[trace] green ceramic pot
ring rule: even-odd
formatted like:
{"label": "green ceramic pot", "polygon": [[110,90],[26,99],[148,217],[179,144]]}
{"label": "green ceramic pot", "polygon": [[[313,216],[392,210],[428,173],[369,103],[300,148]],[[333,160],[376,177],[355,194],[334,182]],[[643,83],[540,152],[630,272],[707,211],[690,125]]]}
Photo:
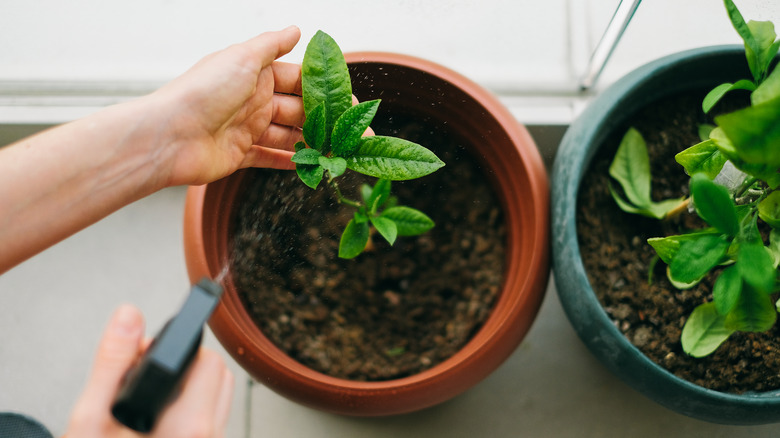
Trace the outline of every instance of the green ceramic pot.
{"label": "green ceramic pot", "polygon": [[677,377],[652,361],[631,344],[615,326],[599,303],[588,280],[581,258],[576,230],[576,205],[580,182],[597,150],[614,129],[622,129],[624,121],[639,109],[656,100],[692,88],[711,88],[721,83],[749,77],[743,46],[715,46],[687,51],[665,57],[643,66],[627,75],[600,94],[567,130],[557,155],[552,174],[552,199],[553,267],[558,294],[569,320],[580,337],[595,356],[611,371],[635,389],[656,402],[679,413],[705,421],[728,424],[758,424],[780,422],[780,391],[736,395],[707,389]]}

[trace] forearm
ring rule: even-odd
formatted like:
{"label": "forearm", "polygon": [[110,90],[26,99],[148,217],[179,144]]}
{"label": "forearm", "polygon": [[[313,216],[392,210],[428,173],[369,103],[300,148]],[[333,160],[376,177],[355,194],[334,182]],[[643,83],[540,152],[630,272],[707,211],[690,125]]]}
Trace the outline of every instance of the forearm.
{"label": "forearm", "polygon": [[163,126],[153,124],[150,112],[156,110],[147,97],[136,101],[108,108],[86,118],[48,130],[0,150],[0,251],[0,273],[4,272],[20,262],[128,204],[161,188],[166,180],[162,169],[169,158],[159,155],[170,151],[159,146],[165,142]]}
{"label": "forearm", "polygon": [[206,57],[181,76],[149,96],[108,108],[84,119],[52,129],[0,150],[0,273],[53,244],[97,221],[118,209],[168,185],[209,183],[244,167],[293,168],[290,159],[295,142],[301,139],[300,127],[304,118],[300,86],[300,66],[274,62],[295,47],[301,32],[293,26],[282,31],[266,33]]}

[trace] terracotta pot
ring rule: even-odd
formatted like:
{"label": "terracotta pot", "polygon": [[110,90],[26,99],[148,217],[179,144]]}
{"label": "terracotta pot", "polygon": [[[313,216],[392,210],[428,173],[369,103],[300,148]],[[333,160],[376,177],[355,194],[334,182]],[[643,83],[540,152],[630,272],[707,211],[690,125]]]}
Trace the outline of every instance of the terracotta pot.
{"label": "terracotta pot", "polygon": [[[484,325],[462,349],[446,361],[414,376],[380,382],[359,382],[330,377],[308,368],[289,357],[269,341],[251,320],[243,306],[228,274],[224,280],[225,295],[210,321],[210,327],[224,347],[249,374],[281,395],[307,406],[340,414],[366,416],[390,415],[414,411],[443,402],[473,386],[499,366],[516,348],[531,326],[542,300],[548,279],[548,186],[545,170],[536,146],[526,130],[491,94],[457,73],[424,60],[389,53],[352,53],[346,55],[353,79],[354,94],[362,101],[382,97],[382,106],[401,107],[425,120],[441,120],[474,145],[472,153],[491,170],[489,177],[502,204],[507,227],[506,271],[503,286],[494,309]],[[189,189],[185,209],[185,247],[188,272],[193,283],[203,276],[217,278],[228,255],[228,233],[234,210],[233,203],[240,188],[243,172],[237,173],[214,183]]]}
{"label": "terracotta pot", "polygon": [[565,312],[577,333],[593,354],[611,371],[635,389],[656,402],[679,413],[710,422],[733,424],[760,424],[780,421],[780,391],[739,395],[709,390],[677,377],[648,358],[617,329],[600,304],[587,277],[580,253],[576,228],[577,197],[581,180],[591,161],[606,139],[617,129],[625,130],[624,122],[643,107],[653,102],[688,89],[710,89],[721,83],[749,77],[743,46],[719,46],[692,50],[668,56],[639,68],[612,85],[593,101],[569,128],[561,143],[552,173],[553,268],[557,291]]}

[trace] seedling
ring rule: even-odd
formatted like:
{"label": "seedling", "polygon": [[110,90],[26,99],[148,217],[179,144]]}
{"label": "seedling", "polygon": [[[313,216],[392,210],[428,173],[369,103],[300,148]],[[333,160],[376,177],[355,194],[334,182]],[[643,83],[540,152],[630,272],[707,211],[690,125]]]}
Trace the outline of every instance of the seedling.
{"label": "seedling", "polygon": [[[297,143],[292,161],[296,163],[297,174],[303,183],[315,190],[324,178],[340,203],[354,207],[356,211],[342,234],[339,247],[339,258],[354,258],[366,248],[371,234],[371,226],[392,245],[397,236],[408,236],[421,234],[431,229],[435,224],[427,215],[415,209],[396,205],[396,199],[390,195],[391,181],[415,179],[430,174],[445,165],[431,150],[413,142],[390,136],[364,136],[377,111],[381,100],[373,100],[353,105],[352,87],[347,64],[339,47],[331,37],[319,30],[307,45],[302,65],[302,84],[304,109],[306,117],[302,130],[304,141]],[[361,199],[353,200],[344,196],[336,181],[347,169],[379,179],[373,187],[365,185],[361,188]]]}
{"label": "seedling", "polygon": [[657,219],[664,219],[667,215],[681,204],[682,199],[676,199],[654,202],[651,198],[651,186],[652,180],[648,153],[645,141],[639,132],[632,127],[622,139],[617,152],[609,169],[609,174],[622,186],[625,200],[610,183],[610,191],[614,199],[621,209],[625,211]]}
{"label": "seedling", "polygon": [[[746,57],[753,78],[719,85],[704,97],[702,108],[706,114],[725,94],[737,89],[750,91],[750,106],[715,118],[716,126],[700,127],[701,142],[679,153],[675,158],[690,176],[690,201],[697,215],[710,226],[686,234],[648,239],[658,255],[668,266],[667,275],[674,286],[681,289],[693,287],[712,271],[717,273],[712,300],[696,307],[684,325],[681,339],[683,350],[691,356],[702,357],[712,353],[735,332],[765,332],[774,326],[780,306],[780,300],[773,304],[772,295],[779,290],[777,277],[780,260],[780,190],[780,180],[780,69],[770,69],[780,47],[772,22],[745,21],[732,0],[723,0],[733,25],[744,42]],[[636,164],[647,151],[635,132],[630,131],[623,140],[633,146],[620,147],[612,166],[624,171],[610,174],[621,184],[628,200],[623,199],[613,189],[613,196],[624,211],[659,218],[667,217],[679,200],[654,203],[649,202],[650,171]],[[737,174],[741,183],[727,187],[718,183],[726,173]]]}

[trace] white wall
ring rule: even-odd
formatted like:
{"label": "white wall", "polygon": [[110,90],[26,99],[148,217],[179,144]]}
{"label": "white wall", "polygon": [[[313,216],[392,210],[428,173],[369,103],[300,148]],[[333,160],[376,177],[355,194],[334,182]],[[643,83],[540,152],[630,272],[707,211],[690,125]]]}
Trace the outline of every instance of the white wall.
{"label": "white wall", "polygon": [[[160,84],[182,72],[204,55],[262,32],[296,24],[303,30],[302,42],[286,60],[299,63],[307,40],[319,28],[333,35],[344,51],[367,50],[395,51],[423,57],[451,67],[505,97],[510,106],[548,106],[548,97],[576,95],[577,81],[619,0],[283,0],[279,1],[261,0],[3,0],[0,12],[0,97],[6,106],[19,80],[26,82],[21,93],[28,97],[38,88],[75,81],[95,84],[102,88],[125,87],[131,83]],[[697,46],[739,42],[719,0],[647,0],[642,3],[602,77],[602,87],[636,66],[662,55]],[[746,17],[780,21],[779,0],[736,0]],[[541,97],[543,101],[516,99],[512,96]]]}
{"label": "white wall", "polygon": [[[205,54],[264,31],[296,24],[302,28],[304,43],[318,28],[328,32],[341,44],[343,50],[379,50],[409,53],[443,63],[483,80],[560,83],[566,80],[568,72],[559,67],[565,64],[565,20],[566,0],[527,1],[419,0],[331,0],[327,1],[301,0],[270,1],[266,0],[136,0],[132,1],[100,0],[12,0],[0,15],[0,39],[5,42],[0,48],[0,79],[135,80],[162,80],[178,74]],[[301,44],[289,60],[300,61],[305,44]],[[540,34],[532,41],[523,35]]]}

